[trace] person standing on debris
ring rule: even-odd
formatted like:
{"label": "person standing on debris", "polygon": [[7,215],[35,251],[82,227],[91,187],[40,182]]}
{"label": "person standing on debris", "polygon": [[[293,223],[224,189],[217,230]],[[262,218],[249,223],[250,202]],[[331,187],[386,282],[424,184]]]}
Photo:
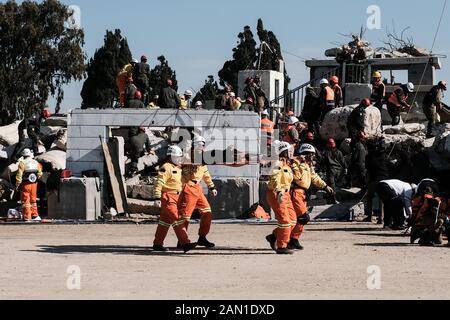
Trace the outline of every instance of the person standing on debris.
{"label": "person standing on debris", "polygon": [[41,126],[45,121],[51,117],[51,112],[47,109],[42,109],[38,115],[35,114],[31,116],[27,117],[19,123],[18,130],[19,141],[15,149],[11,158],[13,161],[17,161],[17,155],[20,155],[23,151],[25,143],[25,131],[27,132],[28,138],[32,140],[33,142],[32,150],[35,155],[39,154],[40,131]]}
{"label": "person standing on debris", "polygon": [[166,83],[166,87],[161,90],[161,94],[159,96],[159,108],[177,109],[181,108],[181,102],[180,98],[177,93],[173,88],[173,84],[172,80],[168,79]]}
{"label": "person standing on debris", "polygon": [[139,132],[136,134],[130,134],[131,136],[129,141],[130,149],[130,155],[131,165],[130,169],[129,176],[133,176],[138,170],[138,165],[139,159],[145,155],[145,152],[150,153],[151,151],[151,145],[149,137],[146,132],[146,130],[144,127],[140,127],[133,130]]}
{"label": "person standing on debris", "polygon": [[178,206],[180,217],[184,222],[184,226],[187,231],[190,220],[195,210],[198,209],[201,215],[198,246],[209,248],[214,248],[215,244],[208,241],[207,237],[210,232],[212,221],[212,212],[211,207],[202,189],[201,182],[204,181],[213,197],[217,197],[218,193],[208,169],[203,160],[203,155],[206,144],[205,138],[196,135],[193,140],[193,154],[192,164],[183,166],[182,174],[184,187],[180,196],[180,200]]}
{"label": "person standing on debris", "polygon": [[136,89],[133,99],[127,101],[126,106],[127,104],[127,108],[132,109],[145,109],[145,106],[143,102],[142,101],[142,96],[141,91],[137,90]]}
{"label": "person standing on debris", "polygon": [[158,199],[155,204],[161,207],[161,212],[160,221],[156,233],[153,247],[153,251],[162,252],[170,251],[164,245],[164,241],[170,228],[173,227],[182,249],[186,253],[196,248],[197,243],[191,243],[184,225],[184,220],[179,218],[178,205],[179,199],[182,189],[182,171],[181,164],[183,157],[183,152],[178,146],[171,146],[168,150],[168,160],[159,170],[157,183],[154,192],[155,199]]}
{"label": "person standing on debris", "polygon": [[347,164],[344,156],[341,151],[337,149],[337,145],[335,139],[328,139],[327,148],[323,155],[323,165],[325,169],[327,178],[327,182],[330,187],[335,191],[337,184],[345,184],[342,183],[346,176],[347,168]]}
{"label": "person standing on debris", "polygon": [[379,183],[377,187],[377,193],[380,197],[384,205],[385,219],[384,224],[385,228],[390,228],[393,230],[403,230],[406,228],[405,223],[406,219],[412,216],[412,200],[417,188],[416,185],[407,183],[399,180],[384,180]]}
{"label": "person standing on debris", "polygon": [[38,211],[37,200],[37,193],[38,181],[42,176],[42,167],[40,163],[33,159],[33,154],[30,149],[25,149],[22,154],[23,158],[19,163],[18,171],[16,177],[16,190],[20,192],[20,197],[22,204],[24,221],[28,222],[33,221],[41,221]]}
{"label": "person standing on debris", "polygon": [[288,127],[284,130],[283,137],[283,141],[288,143],[294,146],[300,143],[300,134],[297,128],[297,126],[300,122],[298,118],[292,115],[289,119]]}
{"label": "person standing on debris", "polygon": [[[368,152],[366,159],[366,167],[368,179],[368,189],[365,204],[365,214],[367,217],[363,222],[372,222],[373,214],[373,200],[376,194],[377,185],[381,181],[389,179],[389,164],[386,153],[386,145],[383,137],[368,142],[367,146]],[[379,211],[378,224],[383,224],[383,206],[380,200],[378,204]]]}
{"label": "person standing on debris", "polygon": [[269,117],[270,116],[268,111],[264,110],[261,114],[261,131],[262,133],[261,138],[263,141],[267,141],[267,146],[268,150],[270,150],[272,145],[274,132],[275,130],[275,126],[274,122],[271,121]]}
{"label": "person standing on debris", "polygon": [[294,178],[291,190],[291,196],[294,209],[296,213],[297,221],[296,225],[292,232],[288,248],[292,250],[302,250],[304,249],[299,240],[304,231],[305,226],[310,222],[310,217],[308,213],[307,196],[309,190],[313,185],[321,190],[325,190],[328,194],[330,196],[334,197],[335,193],[334,190],[325,183],[315,171],[314,166],[314,159],[316,152],[316,150],[314,146],[307,144],[303,144],[300,148],[295,151],[292,167]]}
{"label": "person standing on debris", "polygon": [[329,85],[329,84],[328,80],[324,79],[323,78],[320,82],[321,91],[319,97],[321,112],[320,122],[322,123],[324,121],[326,114],[333,110],[335,107],[335,94],[333,90]]}
{"label": "person standing on debris", "polygon": [[250,97],[248,97],[245,102],[246,103],[242,104],[239,110],[242,111],[256,112],[255,111],[254,102],[252,98]]}
{"label": "person standing on debris", "polygon": [[116,84],[118,88],[120,100],[120,107],[124,108],[126,99],[125,98],[125,92],[127,85],[128,80],[133,77],[134,68],[138,61],[134,59],[129,64],[125,65],[122,69],[118,74],[116,78]]}
{"label": "person standing on debris", "polygon": [[141,58],[141,62],[136,64],[134,68],[134,72],[133,77],[135,80],[136,85],[142,94],[142,98],[141,99],[144,104],[147,105],[149,101],[148,102],[149,84],[149,79],[151,78],[150,71],[150,66],[147,62],[148,60],[147,58],[144,54]]}
{"label": "person standing on debris", "polygon": [[308,125],[308,130],[317,134],[320,132],[320,125],[319,125],[321,113],[319,100],[319,96],[316,93],[312,87],[308,86],[306,89],[306,93],[304,101],[304,106],[301,117]]}
{"label": "person standing on debris", "polygon": [[366,159],[367,155],[367,150],[365,145],[366,137],[364,131],[359,131],[358,139],[353,146],[352,151],[349,168],[348,175],[348,180],[352,185],[353,177],[356,177],[357,186],[361,188],[361,190],[359,194],[361,197],[365,195],[367,191]]}
{"label": "person standing on debris", "polygon": [[372,93],[370,98],[373,105],[377,108],[382,112],[383,106],[385,102],[386,91],[386,87],[383,81],[382,80],[382,76],[381,72],[377,71],[375,71],[373,76],[372,87]]}
{"label": "person standing on debris", "polygon": [[135,99],[136,93],[138,90],[138,89],[134,83],[133,77],[129,77],[127,80],[127,84],[125,90],[125,102],[124,107],[126,108],[130,108],[129,103],[131,100]]}
{"label": "person standing on debris", "polygon": [[343,93],[342,89],[339,85],[339,78],[336,76],[332,76],[329,81],[331,89],[334,91],[335,99],[335,106],[336,108],[340,108],[344,106]]}
{"label": "person standing on debris", "polygon": [[272,163],[270,177],[267,194],[267,201],[275,213],[275,216],[278,223],[277,228],[269,235],[265,238],[270,244],[271,248],[278,254],[283,255],[293,254],[295,252],[288,248],[292,231],[297,222],[297,216],[292,201],[290,191],[294,179],[294,175],[291,166],[291,161],[294,149],[292,145],[286,142],[275,141],[274,143],[279,160]]}
{"label": "person standing on debris", "polygon": [[371,104],[370,99],[366,98],[362,100],[359,106],[354,109],[350,115],[347,122],[347,128],[351,139],[353,140],[351,145],[353,150],[353,147],[359,139],[360,133],[365,131],[365,122],[366,110]]}
{"label": "person standing on debris", "polygon": [[444,81],[440,81],[437,86],[434,86],[425,96],[423,102],[423,110],[428,120],[427,138],[434,138],[433,131],[436,124],[438,112],[442,110],[443,104],[444,93],[447,89],[447,83]]}
{"label": "person standing on debris", "polygon": [[180,96],[181,105],[180,108],[181,110],[185,110],[190,109],[191,97],[192,99],[193,94],[191,90],[186,90],[184,94],[185,95]]}
{"label": "person standing on debris", "polygon": [[411,82],[407,84],[403,85],[394,91],[390,96],[388,100],[387,105],[388,111],[392,119],[392,127],[400,124],[401,119],[400,112],[407,111],[411,110],[411,106],[408,103],[408,99],[410,94],[414,92],[414,86]]}

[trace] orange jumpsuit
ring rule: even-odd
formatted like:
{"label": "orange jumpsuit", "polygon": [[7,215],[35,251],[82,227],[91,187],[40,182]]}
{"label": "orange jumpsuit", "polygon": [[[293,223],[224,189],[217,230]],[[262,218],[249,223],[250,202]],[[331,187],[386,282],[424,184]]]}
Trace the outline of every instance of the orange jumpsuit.
{"label": "orange jumpsuit", "polygon": [[130,63],[124,66],[124,67],[118,74],[116,78],[116,84],[118,88],[120,99],[120,105],[123,106],[125,105],[125,92],[127,81],[128,78],[132,77],[133,73],[133,67]]}
{"label": "orange jumpsuit", "polygon": [[179,196],[182,189],[182,170],[180,166],[177,166],[171,163],[166,163],[161,168],[158,175],[158,180],[154,192],[154,198],[161,198],[161,212],[160,221],[156,233],[154,243],[155,246],[164,246],[164,241],[170,228],[173,227],[179,242],[182,246],[190,243],[186,230],[184,227],[184,220],[179,218],[178,207]]}
{"label": "orange jumpsuit", "polygon": [[[311,185],[313,185],[320,189],[323,189],[327,187],[327,185],[320,177],[315,171],[313,166],[306,162],[295,159],[292,167],[294,174],[294,179],[291,192],[292,200],[297,217],[298,218],[304,216],[308,211],[306,192],[310,189]],[[291,238],[292,239],[298,240],[301,236],[304,231],[304,226],[296,223],[296,225],[292,233]]]}
{"label": "orange jumpsuit", "polygon": [[[269,204],[275,213],[275,216],[278,222],[277,229],[274,230],[274,234],[277,240],[277,246],[279,249],[283,249],[287,248],[292,230],[296,224],[296,215],[290,195],[290,189],[294,178],[292,170],[288,162],[284,160],[280,160],[273,163],[267,194],[267,199]],[[278,201],[278,194],[283,193],[281,204]]]}
{"label": "orange jumpsuit", "polygon": [[203,192],[201,181],[204,181],[210,190],[215,190],[215,186],[209,173],[207,166],[200,166],[190,165],[183,167],[182,175],[183,179],[182,180],[184,185],[182,195],[181,193],[178,209],[180,215],[180,219],[184,219],[185,223],[184,225],[187,231],[189,223],[195,209],[199,210],[201,214],[199,237],[206,237],[210,232],[212,220],[212,211],[209,203]]}
{"label": "orange jumpsuit", "polygon": [[35,160],[31,158],[26,158],[20,162],[18,171],[16,177],[16,186],[20,188],[20,195],[22,204],[23,212],[23,216],[25,221],[29,221],[32,219],[39,217],[37,203],[37,188],[38,184],[37,180],[42,176],[42,165]]}

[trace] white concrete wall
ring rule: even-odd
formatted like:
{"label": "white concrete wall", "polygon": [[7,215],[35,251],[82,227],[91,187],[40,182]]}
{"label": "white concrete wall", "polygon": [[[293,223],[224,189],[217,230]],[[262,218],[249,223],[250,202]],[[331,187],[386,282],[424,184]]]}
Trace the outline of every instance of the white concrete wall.
{"label": "white concrete wall", "polygon": [[[238,90],[237,95],[244,99],[245,80],[249,77],[254,77],[259,76],[261,79],[261,86],[264,91],[268,96],[269,102],[277,98],[278,98],[275,93],[275,81],[278,80],[280,84],[279,89],[279,96],[284,95],[284,74],[276,71],[268,70],[259,70],[261,71],[253,70],[248,70],[244,71],[240,71],[238,77]],[[282,99],[279,104],[283,106],[284,102]]]}

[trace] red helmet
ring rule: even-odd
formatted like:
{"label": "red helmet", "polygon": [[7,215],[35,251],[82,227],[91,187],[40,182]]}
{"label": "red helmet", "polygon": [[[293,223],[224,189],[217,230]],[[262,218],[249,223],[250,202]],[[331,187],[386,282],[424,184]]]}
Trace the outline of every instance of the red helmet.
{"label": "red helmet", "polygon": [[171,87],[173,84],[172,80],[169,79],[166,81],[167,85]]}
{"label": "red helmet", "polygon": [[366,135],[364,131],[360,131],[358,135],[358,136],[360,140],[364,140],[366,139]]}
{"label": "red helmet", "polygon": [[339,82],[339,78],[337,76],[333,76],[330,78],[330,82],[334,82],[336,84],[340,83]]}
{"label": "red helmet", "polygon": [[44,109],[42,112],[42,115],[44,119],[47,119],[51,117],[51,113],[48,109]]}
{"label": "red helmet", "polygon": [[363,99],[361,103],[365,106],[368,107],[372,105],[371,100],[368,98],[364,98],[366,99]]}
{"label": "red helmet", "polygon": [[146,128],[144,127],[139,127],[139,132],[144,133],[146,133]]}
{"label": "red helmet", "polygon": [[141,100],[142,98],[142,94],[138,89],[135,93],[135,99]]}
{"label": "red helmet", "polygon": [[247,103],[252,104],[254,103],[254,101],[252,97],[248,97],[246,100]]}
{"label": "red helmet", "polygon": [[336,149],[337,147],[336,141],[332,138],[331,137],[328,141],[328,142],[327,146],[332,149]]}
{"label": "red helmet", "polygon": [[310,132],[308,132],[306,136],[306,138],[309,142],[310,141],[314,140],[314,133]]}

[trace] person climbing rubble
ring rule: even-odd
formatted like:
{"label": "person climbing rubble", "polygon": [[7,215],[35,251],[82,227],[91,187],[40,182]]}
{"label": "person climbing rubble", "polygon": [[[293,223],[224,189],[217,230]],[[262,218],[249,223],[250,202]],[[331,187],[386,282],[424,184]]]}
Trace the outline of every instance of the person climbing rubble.
{"label": "person climbing rubble", "polygon": [[401,86],[394,91],[390,96],[387,103],[388,112],[392,119],[392,126],[400,125],[401,119],[400,113],[406,111],[410,111],[411,107],[408,103],[408,99],[410,94],[414,92],[414,86],[412,83],[408,83]]}
{"label": "person climbing rubble", "polygon": [[437,85],[432,87],[430,91],[425,95],[423,102],[423,111],[426,116],[428,121],[427,134],[427,138],[434,138],[433,131],[434,131],[438,116],[438,112],[442,110],[443,106],[444,91],[448,90],[447,89],[447,83],[444,81],[440,81]]}

